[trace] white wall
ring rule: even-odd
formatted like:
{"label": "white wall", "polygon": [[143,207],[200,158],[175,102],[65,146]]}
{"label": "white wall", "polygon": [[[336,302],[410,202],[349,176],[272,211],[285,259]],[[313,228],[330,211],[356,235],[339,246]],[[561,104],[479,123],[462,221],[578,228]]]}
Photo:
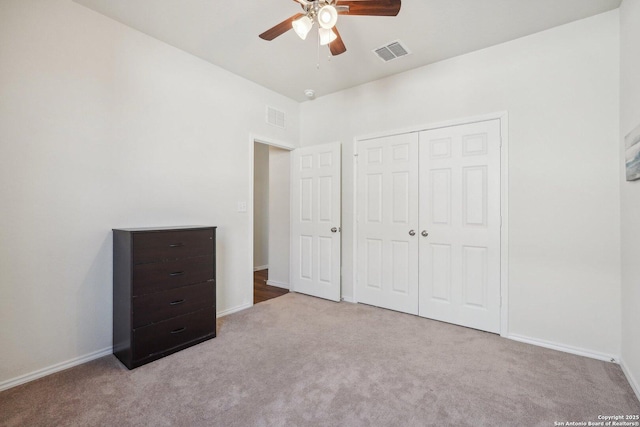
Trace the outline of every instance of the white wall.
{"label": "white wall", "polygon": [[269,156],[269,146],[261,143],[254,143],[254,205],[253,209],[254,225],[253,260],[254,269],[257,268],[268,267],[269,261]]}
{"label": "white wall", "polygon": [[[195,224],[218,225],[217,260],[218,310],[224,312],[252,304],[251,221],[247,213],[237,213],[238,201],[250,202],[250,131],[291,144],[297,144],[299,104],[67,0],[4,0],[0,2],[0,272],[0,388],[20,376],[83,356],[109,351],[112,343],[112,228]],[[286,111],[288,127],[285,131],[265,124],[265,104]]]}
{"label": "white wall", "polygon": [[[626,182],[624,168],[621,168],[621,218],[622,286],[622,360],[628,377],[635,388],[636,393],[640,399],[640,181]],[[620,109],[621,159],[619,164],[623,165],[624,153],[624,137],[636,126],[640,124],[640,3],[636,0],[624,0],[620,8],[621,36],[621,105]]]}
{"label": "white wall", "polygon": [[269,150],[269,219],[269,271],[268,284],[282,287],[289,288],[289,267],[290,219],[290,151],[271,146]]}
{"label": "white wall", "polygon": [[619,19],[617,10],[510,42],[397,75],[301,104],[301,145],[310,145],[338,140],[343,142],[343,297],[350,298],[353,294],[353,148],[353,138],[363,135],[500,111],[509,111],[509,333],[578,348],[602,357],[620,354],[620,237],[618,128],[619,92]]}

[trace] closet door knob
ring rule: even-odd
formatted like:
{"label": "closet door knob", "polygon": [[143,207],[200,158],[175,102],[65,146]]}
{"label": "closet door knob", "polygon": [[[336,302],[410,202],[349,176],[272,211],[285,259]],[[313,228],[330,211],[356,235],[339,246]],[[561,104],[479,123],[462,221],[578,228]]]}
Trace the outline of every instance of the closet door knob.
{"label": "closet door knob", "polygon": [[332,227],[331,230],[332,233],[336,233],[338,231],[336,227]]}
{"label": "closet door knob", "polygon": [[427,237],[428,236],[428,232],[425,230],[424,229],[421,233],[421,234],[423,237]]}
{"label": "closet door knob", "polygon": [[410,236],[415,236],[415,232],[414,230],[410,230],[409,233]]}

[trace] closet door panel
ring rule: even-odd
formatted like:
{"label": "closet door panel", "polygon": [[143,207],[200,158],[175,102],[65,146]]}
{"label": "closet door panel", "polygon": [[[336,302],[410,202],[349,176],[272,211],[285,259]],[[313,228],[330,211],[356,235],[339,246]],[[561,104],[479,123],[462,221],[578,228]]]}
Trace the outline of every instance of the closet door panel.
{"label": "closet door panel", "polygon": [[420,132],[420,261],[419,286],[420,301],[419,312],[421,316],[496,333],[500,331],[500,235],[501,229],[500,206],[500,120],[483,121]]}
{"label": "closet door panel", "polygon": [[417,235],[418,215],[418,135],[414,133],[361,141],[358,145],[358,199],[357,203],[358,237],[357,282],[356,297],[359,302],[413,314],[418,314],[418,239]]}

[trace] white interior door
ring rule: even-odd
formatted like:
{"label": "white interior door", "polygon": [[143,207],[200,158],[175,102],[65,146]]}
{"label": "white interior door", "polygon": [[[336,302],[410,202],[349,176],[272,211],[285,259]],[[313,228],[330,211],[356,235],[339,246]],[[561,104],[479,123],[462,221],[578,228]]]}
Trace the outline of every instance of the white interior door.
{"label": "white interior door", "polygon": [[500,203],[500,120],[487,121],[420,132],[420,300],[419,315],[425,317],[496,333],[500,332],[500,238],[501,226]]}
{"label": "white interior door", "polygon": [[340,259],[341,242],[340,238],[341,190],[341,154],[339,142],[296,149],[292,152],[291,161],[292,191],[291,198],[291,287],[293,291],[336,301],[340,301],[341,284],[340,279]]}
{"label": "white interior door", "polygon": [[357,298],[359,302],[413,314],[418,313],[418,158],[418,133],[413,133],[358,142],[358,182],[357,219],[358,223]]}

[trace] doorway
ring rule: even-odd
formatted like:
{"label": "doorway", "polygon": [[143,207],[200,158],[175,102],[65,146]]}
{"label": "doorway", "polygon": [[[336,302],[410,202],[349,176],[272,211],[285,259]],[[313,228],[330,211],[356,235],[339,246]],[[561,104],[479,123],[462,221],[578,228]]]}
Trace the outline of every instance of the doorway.
{"label": "doorway", "polygon": [[289,150],[270,145],[262,142],[254,141],[253,172],[253,273],[254,277],[253,290],[253,303],[256,304],[289,293],[289,241],[290,237],[289,224],[290,189],[289,178]]}

